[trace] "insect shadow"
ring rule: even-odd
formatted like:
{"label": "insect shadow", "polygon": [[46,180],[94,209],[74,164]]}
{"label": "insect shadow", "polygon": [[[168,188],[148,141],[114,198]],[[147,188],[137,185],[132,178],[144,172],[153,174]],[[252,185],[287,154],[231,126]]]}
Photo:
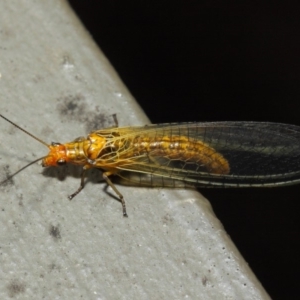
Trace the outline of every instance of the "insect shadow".
{"label": "insect shadow", "polygon": [[[44,169],[43,168],[42,175],[46,177],[58,179],[60,181],[65,181],[67,177],[71,177],[79,179],[78,180],[78,185],[79,185],[81,177],[82,172],[82,168],[83,167],[70,164],[67,165],[58,167],[48,167]],[[109,191],[108,190],[108,185],[104,179],[103,178],[102,174],[102,170],[97,168],[94,168],[87,171],[85,179],[85,188],[88,183],[98,184],[102,183],[106,183],[102,186],[99,186],[108,196],[120,202],[119,198],[114,194]],[[75,191],[70,190],[70,194]]]}

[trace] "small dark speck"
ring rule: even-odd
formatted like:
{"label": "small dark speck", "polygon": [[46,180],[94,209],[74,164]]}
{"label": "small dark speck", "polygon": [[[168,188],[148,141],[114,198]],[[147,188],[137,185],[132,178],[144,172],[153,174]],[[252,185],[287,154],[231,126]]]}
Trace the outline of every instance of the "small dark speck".
{"label": "small dark speck", "polygon": [[77,94],[73,94],[61,97],[57,99],[58,103],[57,106],[57,110],[64,120],[70,120],[79,122],[85,124],[86,129],[87,133],[94,130],[98,130],[102,128],[112,127],[116,127],[116,125],[113,116],[99,113],[99,109],[97,108],[91,109],[86,103],[84,95],[79,93]]}
{"label": "small dark speck", "polygon": [[97,130],[110,127],[116,127],[116,123],[114,121],[113,115],[107,115],[99,113],[95,114],[91,113],[90,112],[89,117],[82,121],[86,124],[86,131],[89,132],[94,131],[92,130]]}
{"label": "small dark speck", "polygon": [[168,213],[166,214],[162,217],[162,220],[164,225],[171,224],[174,220],[174,218],[170,215]]}
{"label": "small dark speck", "polygon": [[70,95],[59,98],[57,108],[59,112],[63,118],[68,118],[72,120],[77,120],[83,117],[81,116],[86,114],[86,111],[84,103],[84,96],[80,94],[76,94],[74,95]]}
{"label": "small dark speck", "polygon": [[9,168],[9,166],[7,165],[3,167],[3,171],[4,175],[3,177],[7,179],[4,179],[1,183],[2,186],[6,186],[13,185],[14,183],[13,179],[9,177],[11,176],[11,174]]}
{"label": "small dark speck", "polygon": [[25,288],[26,288],[25,284],[17,281],[18,280],[14,280],[7,286],[9,297],[11,298],[15,297],[17,295],[25,292]]}
{"label": "small dark speck", "polygon": [[51,263],[49,266],[49,268],[51,271],[56,270],[60,270],[60,267],[54,263]]}
{"label": "small dark speck", "polygon": [[208,281],[207,277],[205,276],[202,278],[202,282],[203,286],[206,286]]}
{"label": "small dark speck", "polygon": [[59,226],[57,226],[51,225],[49,230],[49,234],[55,239],[57,240],[62,238],[61,237]]}
{"label": "small dark speck", "polygon": [[66,108],[69,110],[75,110],[78,106],[76,103],[71,101],[72,102],[70,102],[66,104]]}

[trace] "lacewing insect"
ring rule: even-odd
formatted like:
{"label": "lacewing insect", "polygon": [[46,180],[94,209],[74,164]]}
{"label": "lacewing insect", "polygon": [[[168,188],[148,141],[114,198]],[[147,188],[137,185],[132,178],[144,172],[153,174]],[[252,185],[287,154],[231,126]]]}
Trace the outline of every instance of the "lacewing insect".
{"label": "lacewing insect", "polygon": [[86,137],[80,137],[71,142],[62,144],[58,143],[47,144],[0,114],[2,118],[49,148],[49,153],[45,156],[35,160],[7,178],[2,184],[30,165],[42,159],[42,167],[59,166],[69,163],[83,166],[80,185],[77,191],[69,196],[70,200],[78,194],[84,187],[84,182],[86,171],[92,168],[98,168],[102,170],[105,181],[119,197],[123,210],[123,215],[127,216],[124,198],[112,182],[109,177],[113,175],[118,175],[122,182],[132,185],[166,187],[271,187],[295,184],[300,183],[300,127],[286,124],[257,122],[219,122],[162,124],[119,128],[115,117],[116,127],[93,131]]}

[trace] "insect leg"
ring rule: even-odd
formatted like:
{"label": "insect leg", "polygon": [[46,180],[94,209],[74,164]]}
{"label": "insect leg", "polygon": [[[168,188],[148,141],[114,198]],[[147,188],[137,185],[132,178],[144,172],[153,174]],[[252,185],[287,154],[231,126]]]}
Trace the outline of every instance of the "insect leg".
{"label": "insect leg", "polygon": [[117,116],[117,114],[113,114],[112,116],[115,123],[115,127],[119,128],[117,127],[119,127]]}
{"label": "insect leg", "polygon": [[81,182],[79,187],[77,191],[74,193],[68,196],[69,200],[72,200],[84,187],[84,182],[86,170],[84,168],[81,175]]}
{"label": "insect leg", "polygon": [[126,210],[126,206],[125,201],[123,195],[119,192],[115,186],[111,181],[108,176],[112,174],[110,172],[106,172],[102,174],[103,178],[107,183],[114,191],[119,197],[119,198],[121,202],[123,211],[123,215],[124,217],[128,217]]}

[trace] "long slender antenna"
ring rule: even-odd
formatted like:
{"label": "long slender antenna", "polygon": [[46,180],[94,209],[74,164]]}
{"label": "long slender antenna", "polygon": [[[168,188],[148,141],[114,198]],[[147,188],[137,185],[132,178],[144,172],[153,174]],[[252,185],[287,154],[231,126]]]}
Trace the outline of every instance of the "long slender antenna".
{"label": "long slender antenna", "polygon": [[[42,140],[38,138],[21,127],[8,119],[1,114],[0,113],[0,117],[12,124],[14,126],[22,131],[33,138],[34,139],[41,143],[49,148],[49,145]],[[4,181],[0,182],[0,185],[2,185],[9,181],[11,179],[20,172],[22,171],[33,164],[43,159],[48,156],[43,156],[31,162],[20,169],[11,175],[8,176]]]}
{"label": "long slender antenna", "polygon": [[45,158],[46,156],[42,157],[41,157],[31,162],[20,169],[14,173],[8,176],[4,181],[0,182],[0,186],[6,183],[7,182],[20,172],[22,171],[33,164]]}
{"label": "long slender antenna", "polygon": [[[18,125],[8,119],[1,114],[0,113],[0,117],[7,121],[25,133],[41,143],[48,147],[50,146],[47,143],[40,139],[35,136],[24,129]],[[33,162],[33,163],[39,160],[41,159],[39,159]],[[29,165],[25,166],[25,169],[27,166]]]}

